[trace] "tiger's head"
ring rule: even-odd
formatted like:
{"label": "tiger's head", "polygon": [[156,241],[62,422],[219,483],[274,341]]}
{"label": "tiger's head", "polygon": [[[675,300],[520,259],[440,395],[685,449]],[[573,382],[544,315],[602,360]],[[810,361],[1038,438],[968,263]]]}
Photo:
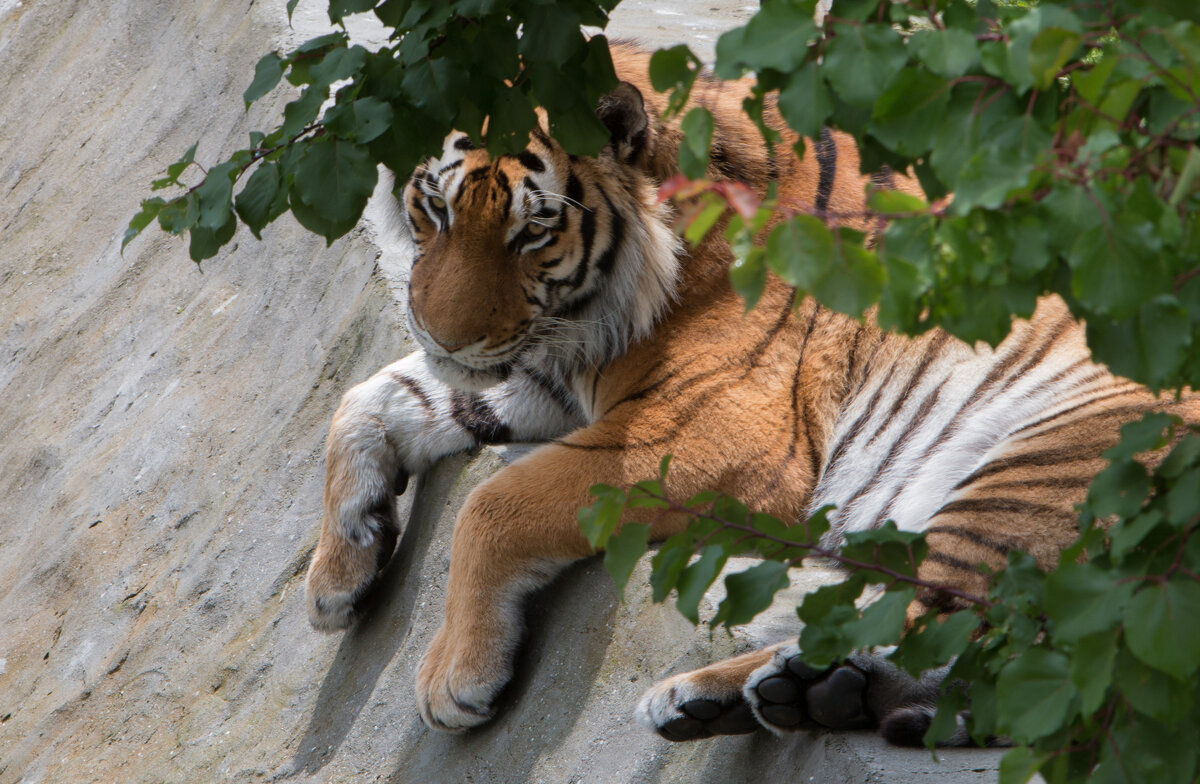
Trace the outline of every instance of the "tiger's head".
{"label": "tiger's head", "polygon": [[407,183],[403,198],[416,250],[411,273],[408,315],[411,332],[425,352],[433,373],[452,387],[477,391],[505,379],[518,364],[551,366],[563,372],[601,366],[624,351],[629,342],[647,336],[674,296],[678,277],[679,241],[669,227],[669,207],[659,204],[649,162],[653,155],[652,130],[640,92],[627,82],[601,100],[597,113],[612,137],[598,158],[570,156],[545,130],[545,115],[521,153],[492,158],[461,132],[448,135],[440,157],[426,162]]}

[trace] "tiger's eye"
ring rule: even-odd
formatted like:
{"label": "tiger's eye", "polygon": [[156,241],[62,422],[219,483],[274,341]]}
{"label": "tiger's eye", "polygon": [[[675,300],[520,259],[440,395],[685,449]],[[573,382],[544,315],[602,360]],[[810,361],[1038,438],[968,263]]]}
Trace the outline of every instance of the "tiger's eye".
{"label": "tiger's eye", "polygon": [[546,232],[547,227],[541,224],[535,223],[528,223],[525,230],[529,236],[536,237],[540,236]]}
{"label": "tiger's eye", "polygon": [[444,210],[447,206],[446,202],[443,198],[436,196],[430,196],[429,200],[433,207],[440,210]]}

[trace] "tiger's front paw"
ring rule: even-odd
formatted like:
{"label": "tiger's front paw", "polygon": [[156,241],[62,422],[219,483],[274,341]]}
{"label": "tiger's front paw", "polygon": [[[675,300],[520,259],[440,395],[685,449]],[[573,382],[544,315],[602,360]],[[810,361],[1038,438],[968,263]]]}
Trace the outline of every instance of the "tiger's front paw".
{"label": "tiger's front paw", "polygon": [[844,730],[870,728],[877,722],[868,713],[866,694],[868,679],[866,673],[852,664],[844,664],[822,669],[813,668],[804,662],[797,645],[788,645],[776,650],[771,661],[751,674],[741,692],[761,724],[777,734],[816,725],[827,729]]}
{"label": "tiger's front paw", "polygon": [[511,656],[496,653],[499,646],[482,643],[476,644],[449,631],[445,625],[438,632],[422,659],[417,676],[417,704],[423,720],[432,729],[453,732],[462,731],[485,723],[495,715],[495,701],[512,676]]}
{"label": "tiger's front paw", "polygon": [[346,629],[357,619],[379,572],[391,557],[397,538],[394,530],[387,528],[359,544],[323,531],[309,567],[305,583],[306,607],[311,626],[322,632],[336,632]]}

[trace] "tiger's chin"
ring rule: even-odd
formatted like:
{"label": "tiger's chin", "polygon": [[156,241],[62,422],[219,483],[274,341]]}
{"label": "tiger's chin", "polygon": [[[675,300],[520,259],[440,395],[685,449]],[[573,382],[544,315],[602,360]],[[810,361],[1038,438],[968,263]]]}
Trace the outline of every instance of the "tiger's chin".
{"label": "tiger's chin", "polygon": [[436,379],[450,387],[469,392],[481,392],[508,379],[511,374],[512,366],[509,362],[481,369],[469,367],[451,359],[426,354],[426,363],[431,373]]}

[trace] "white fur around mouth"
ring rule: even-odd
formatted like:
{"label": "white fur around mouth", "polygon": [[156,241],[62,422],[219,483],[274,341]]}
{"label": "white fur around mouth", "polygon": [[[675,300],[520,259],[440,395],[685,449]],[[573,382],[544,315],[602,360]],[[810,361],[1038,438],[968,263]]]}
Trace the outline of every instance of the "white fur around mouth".
{"label": "white fur around mouth", "polygon": [[506,380],[511,372],[511,364],[501,364],[485,369],[473,368],[446,357],[437,357],[425,354],[426,363],[433,376],[443,383],[453,388],[471,392],[480,392]]}

